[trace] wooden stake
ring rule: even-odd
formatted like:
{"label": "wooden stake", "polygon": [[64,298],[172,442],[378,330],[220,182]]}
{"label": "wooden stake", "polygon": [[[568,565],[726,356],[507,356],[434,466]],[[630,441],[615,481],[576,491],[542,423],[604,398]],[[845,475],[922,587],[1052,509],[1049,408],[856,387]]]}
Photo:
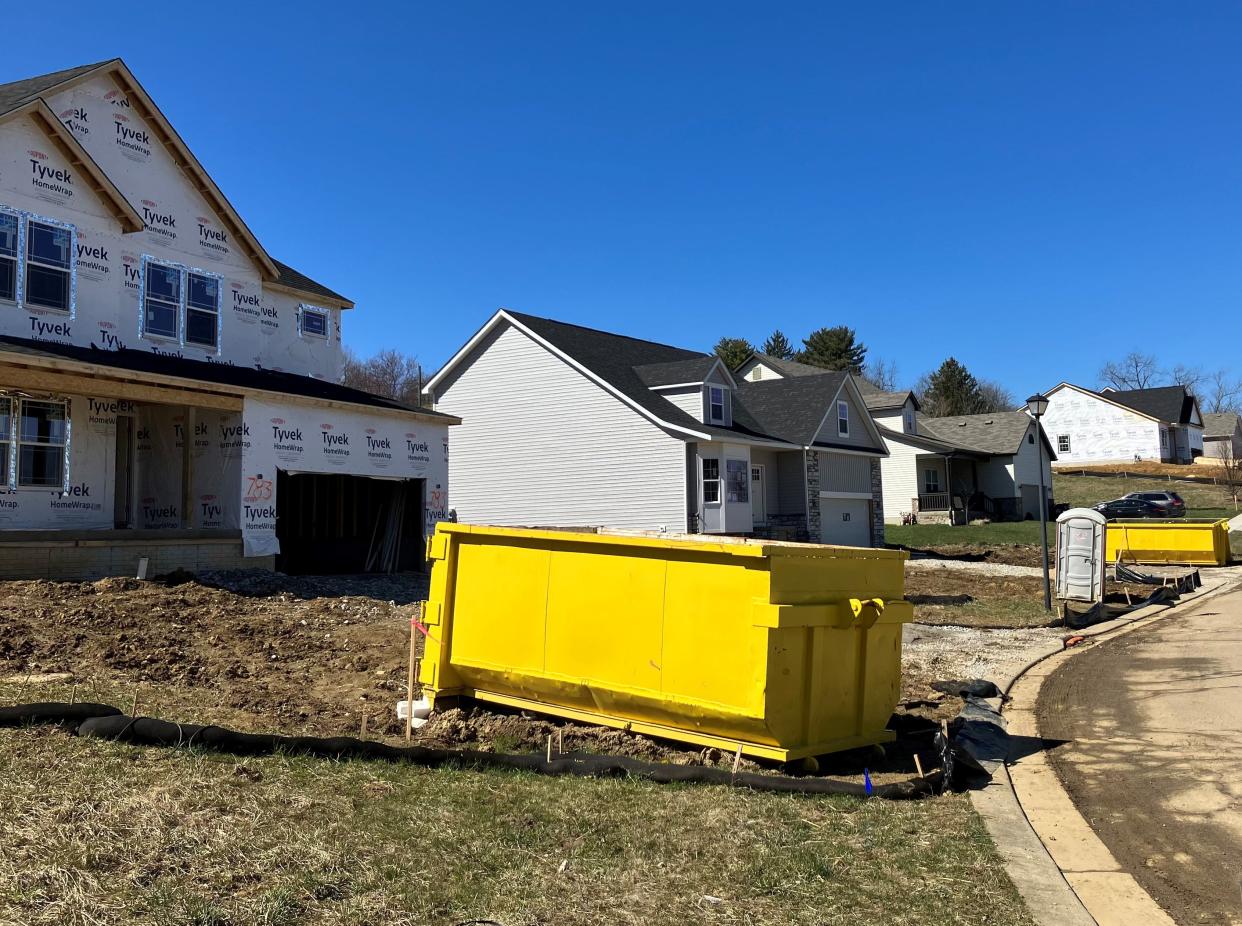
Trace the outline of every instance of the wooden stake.
{"label": "wooden stake", "polygon": [[558,756],[563,754],[563,729],[558,729],[557,736],[557,750]]}
{"label": "wooden stake", "polygon": [[413,694],[415,675],[415,652],[416,638],[414,625],[412,620],[410,626],[410,633],[409,654],[407,674],[407,713],[405,735],[408,744],[412,739]]}
{"label": "wooden stake", "polygon": [[552,737],[549,733],[547,740],[547,763],[551,765],[552,759]]}
{"label": "wooden stake", "polygon": [[738,771],[742,757],[742,745],[739,744],[736,751],[735,758],[732,769],[732,774],[736,775]]}
{"label": "wooden stake", "polygon": [[925,778],[924,772],[919,755],[916,752],[914,755],[914,760],[918,774],[920,779]]}
{"label": "wooden stake", "polygon": [[76,694],[77,684],[76,682],[72,685],[71,692],[71,698],[70,703],[71,705],[76,704]]}
{"label": "wooden stake", "polygon": [[361,718],[360,729],[360,737],[358,738],[365,740],[367,735],[367,713],[365,709],[363,709]]}
{"label": "wooden stake", "polygon": [[136,713],[138,704],[138,692],[136,689],[134,692],[131,706],[130,717],[137,717]]}

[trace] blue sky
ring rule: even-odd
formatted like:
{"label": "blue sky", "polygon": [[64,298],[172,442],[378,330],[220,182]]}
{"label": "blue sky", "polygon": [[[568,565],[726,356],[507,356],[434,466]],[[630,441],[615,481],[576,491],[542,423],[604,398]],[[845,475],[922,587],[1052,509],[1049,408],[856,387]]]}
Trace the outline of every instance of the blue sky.
{"label": "blue sky", "polygon": [[1238,259],[1242,189],[1242,6],[1235,3],[931,3],[775,5],[683,3],[213,4],[209,22],[118,0],[50,8],[20,3],[4,13],[11,32],[28,38],[7,48],[0,81],[119,55],[125,58],[272,254],[354,298],[360,307],[346,317],[346,342],[363,353],[395,344],[436,368],[500,305],[703,350],[725,334],[761,340],[776,326],[796,339],[815,327],[845,323],[909,382],[951,354],[1021,397],[1064,378],[1092,384],[1103,360],[1137,348],[1214,369],[1237,357],[1242,266]]}

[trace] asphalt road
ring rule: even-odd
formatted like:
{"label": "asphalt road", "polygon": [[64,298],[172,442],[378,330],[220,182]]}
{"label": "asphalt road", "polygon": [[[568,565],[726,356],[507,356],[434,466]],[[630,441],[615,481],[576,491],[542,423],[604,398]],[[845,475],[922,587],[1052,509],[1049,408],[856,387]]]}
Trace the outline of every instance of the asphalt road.
{"label": "asphalt road", "polygon": [[1208,600],[1184,613],[1179,610],[1145,628],[1092,648],[1070,660],[1044,684],[1037,706],[1041,734],[1046,741],[1065,740],[1047,755],[1076,805],[1117,859],[1179,924],[1242,924],[1242,590]]}

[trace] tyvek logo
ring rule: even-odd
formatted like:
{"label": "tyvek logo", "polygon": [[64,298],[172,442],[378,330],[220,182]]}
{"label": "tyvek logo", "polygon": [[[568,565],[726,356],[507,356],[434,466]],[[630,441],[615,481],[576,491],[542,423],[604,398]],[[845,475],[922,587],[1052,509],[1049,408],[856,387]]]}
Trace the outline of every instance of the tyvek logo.
{"label": "tyvek logo", "polygon": [[113,350],[120,350],[125,349],[126,345],[117,335],[115,331],[116,326],[111,321],[99,321],[98,326],[100,340],[104,349]]}
{"label": "tyvek logo", "polygon": [[89,116],[87,111],[79,107],[71,107],[62,111],[59,116],[63,124],[76,134],[86,136],[90,134],[89,121]]}
{"label": "tyvek logo", "polygon": [[171,241],[177,239],[176,224],[176,218],[171,212],[163,208],[153,200],[143,199],[141,202],[145,227],[147,231],[157,234]]}
{"label": "tyvek logo", "polygon": [[227,257],[229,253],[228,236],[226,232],[216,227],[212,219],[204,216],[197,216],[196,220],[199,246],[211,256],[220,257]]}
{"label": "tyvek logo", "polygon": [[125,109],[129,109],[131,105],[125,93],[117,88],[105,94],[104,100],[114,107]]}
{"label": "tyvek logo", "polygon": [[73,176],[69,170],[54,167],[46,163],[49,157],[45,152],[31,148],[27,153],[31,171],[31,183],[34,188],[44,194],[49,194],[58,199],[66,199],[73,196]]}
{"label": "tyvek logo", "polygon": [[140,288],[141,270],[141,262],[138,256],[130,254],[122,254],[123,284],[127,289],[136,291]]}
{"label": "tyvek logo", "polygon": [[223,507],[215,494],[206,494],[199,497],[200,508],[199,512],[201,527],[218,527],[222,525],[223,519]]}
{"label": "tyvek logo", "polygon": [[151,143],[149,133],[144,129],[139,127],[128,117],[122,113],[113,112],[114,128],[114,141],[124,154],[132,160],[145,161],[151,156]]}

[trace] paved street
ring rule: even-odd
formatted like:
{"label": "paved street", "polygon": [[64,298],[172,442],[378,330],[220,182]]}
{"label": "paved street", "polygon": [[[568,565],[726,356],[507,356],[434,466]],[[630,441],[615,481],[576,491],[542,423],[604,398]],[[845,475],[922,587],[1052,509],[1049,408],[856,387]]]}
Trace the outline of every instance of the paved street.
{"label": "paved street", "polygon": [[1069,659],[1045,684],[1038,702],[1040,729],[1046,741],[1066,740],[1048,753],[1055,770],[1085,817],[1119,861],[1180,924],[1242,924],[1242,590],[1210,600]]}

